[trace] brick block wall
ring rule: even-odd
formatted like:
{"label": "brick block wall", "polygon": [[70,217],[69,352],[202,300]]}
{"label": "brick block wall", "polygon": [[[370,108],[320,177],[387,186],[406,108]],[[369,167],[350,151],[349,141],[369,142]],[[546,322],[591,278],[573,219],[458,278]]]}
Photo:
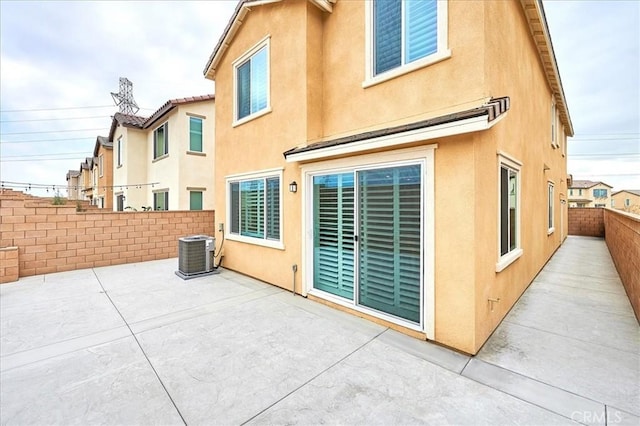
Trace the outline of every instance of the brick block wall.
{"label": "brick block wall", "polygon": [[568,208],[568,234],[580,236],[605,237],[604,214],[604,209],[600,208]]}
{"label": "brick block wall", "polygon": [[215,235],[214,211],[118,212],[91,209],[85,212],[77,212],[75,204],[56,206],[36,200],[0,194],[0,248],[18,246],[19,277],[80,269],[169,258],[178,256],[178,238],[190,235]]}
{"label": "brick block wall", "polygon": [[4,248],[0,248],[0,284],[17,281],[19,277],[19,256],[17,247],[6,247]]}
{"label": "brick block wall", "polygon": [[610,209],[606,209],[604,213],[604,218],[606,230],[606,243],[620,277],[622,281],[629,299],[633,308],[637,319],[640,321],[640,216]]}

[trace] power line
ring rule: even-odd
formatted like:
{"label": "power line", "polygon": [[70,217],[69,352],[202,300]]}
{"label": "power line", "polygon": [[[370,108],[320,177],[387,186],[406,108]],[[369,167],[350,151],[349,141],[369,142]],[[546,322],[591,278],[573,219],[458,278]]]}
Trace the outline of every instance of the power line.
{"label": "power line", "polygon": [[[0,162],[6,163],[9,162],[15,162],[36,161],[49,161],[76,160],[80,157],[68,157],[70,158],[49,158],[27,159],[13,159],[5,160],[4,158],[0,158]],[[83,158],[87,155],[83,155],[79,156]]]}
{"label": "power line", "polygon": [[0,144],[9,144],[30,143],[53,142],[58,142],[75,141],[92,139],[96,138],[94,136],[91,136],[87,137],[77,138],[55,139],[39,139],[35,140],[13,141],[0,141]]}
{"label": "power line", "polygon": [[46,154],[20,155],[6,156],[2,156],[2,158],[17,158],[38,157],[54,156],[67,155],[81,155],[86,156],[86,152],[69,152],[65,153],[54,153]]}
{"label": "power line", "polygon": [[113,105],[104,105],[100,106],[88,106],[70,107],[48,108],[29,109],[7,110],[0,110],[3,113],[28,112],[55,111],[60,110],[89,109],[102,108],[113,108]]}
{"label": "power line", "polygon": [[97,131],[104,130],[104,128],[98,128],[96,129],[84,129],[62,130],[54,130],[46,131],[24,132],[18,132],[4,133],[0,133],[0,135],[13,135],[32,134],[36,134],[57,133],[78,132],[87,131]]}
{"label": "power line", "polygon": [[569,157],[614,157],[635,156],[640,156],[640,153],[608,153],[598,154],[596,153],[592,154],[588,154],[582,153],[584,154],[569,154]]}
{"label": "power line", "polygon": [[101,118],[110,118],[110,116],[99,115],[101,116],[76,117],[53,118],[43,119],[36,119],[14,120],[0,120],[0,123],[10,123],[33,122],[51,121],[74,120],[92,119]]}

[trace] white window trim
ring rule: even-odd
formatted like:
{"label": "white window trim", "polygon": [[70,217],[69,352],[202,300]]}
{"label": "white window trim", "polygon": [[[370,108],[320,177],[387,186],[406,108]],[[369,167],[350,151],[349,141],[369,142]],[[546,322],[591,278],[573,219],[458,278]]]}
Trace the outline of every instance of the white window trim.
{"label": "white window trim", "polygon": [[117,140],[117,167],[121,167],[122,166],[124,162],[124,158],[122,150],[123,144],[122,136],[120,136]]}
{"label": "white window trim", "polygon": [[[310,294],[334,302],[359,312],[365,313],[419,332],[424,332],[428,339],[434,340],[435,336],[435,216],[434,202],[435,174],[434,159],[437,143],[419,147],[362,155],[307,164],[302,166],[302,183],[300,191],[302,199],[301,246],[301,272],[303,279],[302,295]],[[423,209],[422,213],[423,227],[423,241],[422,312],[421,325],[417,325],[397,317],[364,307],[313,288],[313,207],[312,192],[314,175],[358,169],[393,166],[405,163],[415,163],[420,161],[423,166]]]}
{"label": "white window trim", "polygon": [[442,61],[451,57],[451,50],[447,49],[448,43],[448,4],[447,0],[437,0],[438,4],[437,9],[437,32],[438,44],[437,51],[432,54],[408,64],[404,64],[398,67],[375,76],[373,61],[373,47],[374,43],[373,24],[373,2],[369,1],[365,2],[365,79],[362,83],[362,88],[367,88],[436,63]]}
{"label": "white window trim", "polygon": [[[152,133],[152,142],[153,146],[152,153],[153,157],[152,162],[160,160],[169,156],[168,139],[167,125],[168,121],[165,121],[160,125],[155,128]],[[157,130],[162,127],[164,128],[164,144],[166,152],[160,155],[155,156],[156,152],[155,153],[156,145],[156,134]]]}
{"label": "white window trim", "polygon": [[557,131],[557,110],[555,101],[552,95],[551,104],[551,145],[553,149],[559,148],[558,138]]}
{"label": "white window trim", "polygon": [[[496,272],[500,272],[506,268],[522,256],[523,252],[521,245],[521,213],[522,209],[521,202],[521,195],[522,163],[513,157],[501,151],[498,152],[497,173],[497,192],[498,196],[497,213],[497,256],[498,260],[496,264]],[[517,197],[516,202],[518,207],[516,219],[516,235],[517,247],[504,255],[500,255],[501,239],[501,223],[500,196],[501,192],[500,183],[500,172],[503,164],[517,171],[518,175],[517,188]]]}
{"label": "white window trim", "polygon": [[[236,127],[250,121],[269,113],[272,111],[270,99],[271,98],[270,93],[271,81],[270,77],[271,73],[270,66],[271,62],[270,49],[270,34],[260,41],[232,63],[233,83],[233,90],[232,94],[233,100],[233,118],[232,127]],[[238,119],[237,100],[237,73],[238,67],[244,63],[265,46],[266,46],[267,56],[267,67],[266,71],[267,85],[267,104],[265,108],[261,110],[240,119]]]}
{"label": "white window trim", "polygon": [[548,227],[547,231],[547,235],[553,234],[555,230],[555,216],[556,212],[555,205],[555,183],[552,181],[548,181],[547,184],[548,203],[547,208],[547,220],[549,216],[549,211],[551,214],[551,227]]}
{"label": "white window trim", "polygon": [[104,155],[102,154],[100,154],[98,158],[98,165],[99,173],[99,177],[103,177],[104,173]]}
{"label": "white window trim", "polygon": [[[225,239],[232,241],[236,241],[254,245],[262,246],[281,250],[285,250],[284,242],[283,225],[284,221],[283,210],[283,194],[284,190],[283,175],[283,168],[275,168],[266,170],[229,175],[225,176],[226,224],[225,229]],[[265,178],[278,176],[280,184],[279,196],[280,214],[279,232],[280,236],[280,240],[271,240],[248,237],[231,233],[231,195],[229,189],[230,183],[240,181]]]}

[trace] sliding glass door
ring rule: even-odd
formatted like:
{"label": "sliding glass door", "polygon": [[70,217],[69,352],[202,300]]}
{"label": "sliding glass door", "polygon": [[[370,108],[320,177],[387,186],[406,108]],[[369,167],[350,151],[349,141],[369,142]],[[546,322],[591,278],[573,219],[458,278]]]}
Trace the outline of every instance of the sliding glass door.
{"label": "sliding glass door", "polygon": [[313,177],[313,216],[314,232],[313,287],[351,301],[357,305],[385,313],[417,324],[421,323],[422,255],[422,166],[417,164],[381,168],[352,170],[346,173],[317,175]]}

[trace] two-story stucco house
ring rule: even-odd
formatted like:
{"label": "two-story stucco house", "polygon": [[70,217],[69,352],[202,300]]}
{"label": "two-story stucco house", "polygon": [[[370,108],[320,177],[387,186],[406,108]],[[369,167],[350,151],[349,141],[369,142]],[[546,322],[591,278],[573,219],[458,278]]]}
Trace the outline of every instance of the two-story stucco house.
{"label": "two-story stucco house", "polygon": [[84,200],[88,200],[92,205],[93,203],[93,161],[93,157],[86,157],[84,161],[80,165],[80,174],[79,178],[80,188],[80,199]]}
{"label": "two-story stucco house", "polygon": [[611,207],[611,192],[612,186],[602,182],[596,182],[588,180],[574,180],[569,188],[569,194],[568,199],[569,203],[569,207],[594,207],[598,208]]}
{"label": "two-story stucco house", "polygon": [[640,190],[621,190],[614,192],[611,196],[611,207],[616,209],[623,210],[640,214]]}
{"label": "two-story stucco house", "polygon": [[212,168],[215,151],[214,134],[214,95],[205,95],[168,101],[148,118],[118,113],[114,114],[108,140],[113,143],[113,209],[121,211],[126,209],[181,210],[191,210],[214,209],[214,185]]}
{"label": "two-story stucco house", "polygon": [[255,1],[241,0],[208,61],[203,74],[216,83],[216,217],[225,234],[224,266],[241,272],[390,327],[475,354],[567,235],[567,192],[566,139],[573,131],[541,2],[535,0],[509,1],[373,1],[321,0]]}
{"label": "two-story stucco house", "polygon": [[79,170],[69,170],[66,175],[67,187],[67,198],[70,200],[78,200],[82,199],[80,188],[80,178],[81,174]]}
{"label": "two-story stucco house", "polygon": [[112,186],[113,180],[113,170],[112,163],[113,153],[112,149],[113,145],[111,141],[106,137],[102,136],[97,136],[95,144],[93,154],[94,161],[93,166],[93,178],[95,182],[95,186],[93,192],[93,204],[100,208],[112,210],[113,200],[113,190]]}

